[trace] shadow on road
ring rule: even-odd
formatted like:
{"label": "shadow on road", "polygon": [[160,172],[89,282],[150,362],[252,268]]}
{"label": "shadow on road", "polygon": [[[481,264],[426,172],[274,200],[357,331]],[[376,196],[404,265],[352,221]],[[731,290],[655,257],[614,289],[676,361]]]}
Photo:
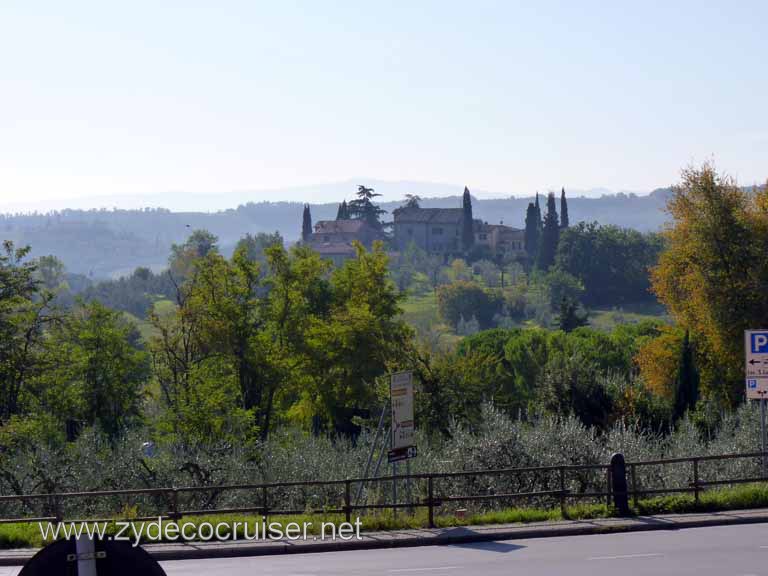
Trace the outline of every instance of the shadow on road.
{"label": "shadow on road", "polygon": [[672,520],[655,517],[641,516],[633,516],[632,519],[639,523],[650,525],[669,525],[674,528],[675,522]]}
{"label": "shadow on road", "polygon": [[481,550],[499,553],[508,553],[525,548],[525,546],[507,543],[508,542],[502,542],[489,541],[485,542],[481,542],[458,544],[455,547]]}
{"label": "shadow on road", "polygon": [[441,534],[441,538],[448,540],[454,539],[459,540],[451,545],[462,548],[468,548],[500,553],[505,553],[512,552],[519,549],[525,548],[525,546],[513,544],[506,542],[489,541],[469,542],[461,542],[462,537],[469,536],[476,536],[478,532],[464,527],[457,527],[445,531]]}

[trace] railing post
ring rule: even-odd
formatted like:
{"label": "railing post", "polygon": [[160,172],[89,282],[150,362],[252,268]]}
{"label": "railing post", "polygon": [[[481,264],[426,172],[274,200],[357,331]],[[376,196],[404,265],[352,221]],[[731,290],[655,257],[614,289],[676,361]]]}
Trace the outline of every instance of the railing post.
{"label": "railing post", "polygon": [[428,496],[427,500],[428,510],[428,528],[435,528],[434,515],[434,487],[433,478],[430,474],[428,477]]}
{"label": "railing post", "polygon": [[694,488],[695,502],[698,506],[699,502],[699,490],[700,492],[699,483],[698,458],[692,458],[693,466],[693,482]]}
{"label": "railing post", "polygon": [[636,466],[634,463],[630,464],[632,484],[633,500],[633,505],[637,513],[638,510],[638,487]]}
{"label": "railing post", "polygon": [[606,471],[606,505],[609,509],[611,505],[611,479],[612,471],[610,465]]}
{"label": "railing post", "polygon": [[58,522],[62,522],[64,517],[63,511],[62,511],[59,497],[55,494],[52,499],[53,503],[53,514],[56,518]]}
{"label": "railing post", "polygon": [[628,516],[629,512],[626,475],[626,466],[623,454],[619,453],[614,453],[611,458],[610,467],[611,476],[610,474],[613,496],[613,503],[621,516]]}
{"label": "railing post", "polygon": [[345,482],[345,496],[344,494],[345,502],[344,508],[345,510],[345,518],[347,523],[350,523],[351,519],[351,482],[348,478]]}
{"label": "railing post", "polygon": [[176,488],[171,488],[171,518],[174,520],[178,520],[180,516],[178,506],[178,492]]}
{"label": "railing post", "polygon": [[264,521],[266,524],[268,513],[267,486],[262,484],[262,506],[263,504],[262,516],[264,517]]}
{"label": "railing post", "polygon": [[559,474],[560,494],[560,501],[561,515],[563,519],[567,518],[566,503],[566,491],[565,472],[565,468],[561,466],[558,470]]}

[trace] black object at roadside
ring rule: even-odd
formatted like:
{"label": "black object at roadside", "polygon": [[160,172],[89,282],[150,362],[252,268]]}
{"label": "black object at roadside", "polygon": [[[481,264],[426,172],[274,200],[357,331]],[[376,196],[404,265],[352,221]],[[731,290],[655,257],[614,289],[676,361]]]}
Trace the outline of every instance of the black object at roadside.
{"label": "black object at roadside", "polygon": [[619,453],[614,453],[611,458],[610,464],[611,468],[612,491],[614,504],[620,515],[629,517],[630,513],[628,502],[628,488],[626,476],[626,466],[623,454]]}
{"label": "black object at roadside", "polygon": [[[96,566],[96,576],[167,576],[159,564],[142,547],[133,547],[129,541],[97,540],[93,543],[95,550],[93,554]],[[56,541],[37,552],[25,565],[18,576],[50,576],[56,574],[64,576],[78,576],[78,558],[75,539]]]}

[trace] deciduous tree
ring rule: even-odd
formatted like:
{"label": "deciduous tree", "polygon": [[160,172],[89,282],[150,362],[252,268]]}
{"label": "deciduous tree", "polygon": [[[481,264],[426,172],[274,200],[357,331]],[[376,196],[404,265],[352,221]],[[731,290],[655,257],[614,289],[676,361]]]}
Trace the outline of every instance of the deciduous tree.
{"label": "deciduous tree", "polygon": [[681,327],[688,330],[697,342],[697,359],[700,367],[703,393],[731,405],[743,397],[743,330],[768,325],[768,301],[765,297],[765,287],[768,281],[768,189],[745,190],[738,187],[732,178],[718,174],[710,163],[700,167],[684,170],[681,184],[675,187],[667,206],[673,223],[665,233],[667,246],[652,274],[653,289]]}

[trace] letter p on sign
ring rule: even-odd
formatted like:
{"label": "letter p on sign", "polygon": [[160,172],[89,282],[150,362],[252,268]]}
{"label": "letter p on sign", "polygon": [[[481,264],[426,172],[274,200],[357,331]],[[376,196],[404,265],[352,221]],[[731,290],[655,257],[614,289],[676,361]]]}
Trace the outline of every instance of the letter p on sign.
{"label": "letter p on sign", "polygon": [[768,333],[764,332],[760,332],[751,334],[751,353],[768,353]]}

